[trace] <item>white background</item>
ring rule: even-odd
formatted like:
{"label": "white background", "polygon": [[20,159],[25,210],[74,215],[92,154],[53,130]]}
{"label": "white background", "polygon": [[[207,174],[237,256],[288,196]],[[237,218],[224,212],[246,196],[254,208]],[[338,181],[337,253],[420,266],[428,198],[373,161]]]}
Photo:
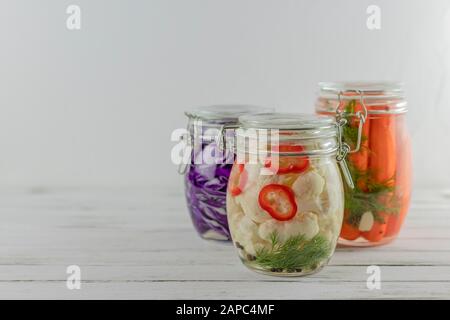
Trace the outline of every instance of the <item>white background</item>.
{"label": "white background", "polygon": [[[312,112],[318,80],[400,80],[405,82],[410,108],[409,117],[414,149],[415,185],[450,188],[450,1],[379,1],[221,0],[77,1],[35,0],[0,0],[0,185],[55,186],[169,185],[181,188],[181,180],[170,160],[170,151],[174,144],[169,140],[172,129],[186,126],[183,110],[195,106],[221,103],[247,103],[274,106],[283,111]],[[80,5],[82,12],[82,27],[79,32],[66,29],[66,7],[71,4]],[[381,7],[381,31],[371,31],[366,28],[366,9],[371,3]]]}

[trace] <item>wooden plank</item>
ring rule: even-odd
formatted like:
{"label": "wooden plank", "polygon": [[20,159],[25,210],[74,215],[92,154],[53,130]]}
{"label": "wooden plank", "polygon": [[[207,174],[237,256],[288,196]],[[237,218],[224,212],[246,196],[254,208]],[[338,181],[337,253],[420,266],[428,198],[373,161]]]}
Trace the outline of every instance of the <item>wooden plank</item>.
{"label": "wooden plank", "polygon": [[[238,263],[234,263],[221,268],[217,265],[213,267],[206,265],[193,265],[180,267],[175,265],[157,266],[116,266],[112,265],[104,266],[80,266],[83,281],[94,282],[138,282],[142,281],[151,282],[169,282],[173,281],[188,282],[269,282],[273,283],[286,282],[316,283],[327,282],[365,282],[368,276],[366,266],[342,266],[330,265],[317,274],[302,278],[288,278],[267,276],[252,272]],[[0,270],[0,282],[42,282],[65,281],[67,277],[65,265],[56,266],[52,265],[13,265],[9,266],[1,265]],[[450,266],[410,266],[405,270],[405,266],[380,266],[382,282],[450,282]]]}
{"label": "wooden plank", "polygon": [[67,290],[65,282],[58,281],[54,282],[14,282],[0,283],[0,299],[12,299],[16,298],[27,299],[37,298],[42,299],[281,299],[388,299],[392,298],[401,299],[449,299],[450,283],[446,282],[383,282],[380,290],[368,290],[365,282],[323,282],[319,283],[307,282],[253,282],[249,283],[244,281],[232,282],[211,281],[207,282],[181,282],[177,281],[161,282],[100,282],[83,283],[80,290]]}
{"label": "wooden plank", "polygon": [[[416,197],[399,239],[387,246],[372,248],[338,248],[329,266],[315,276],[284,279],[262,276],[248,270],[242,265],[230,244],[202,240],[196,235],[186,210],[183,196],[181,191],[147,188],[99,188],[95,189],[46,189],[18,190],[8,189],[1,192],[0,211],[0,298],[175,298],[340,298],[449,298],[450,268],[450,199],[437,192],[425,191]],[[72,291],[65,288],[65,268],[71,264],[81,265],[84,282],[82,291]],[[383,288],[381,292],[366,289],[366,265],[381,265]]]}

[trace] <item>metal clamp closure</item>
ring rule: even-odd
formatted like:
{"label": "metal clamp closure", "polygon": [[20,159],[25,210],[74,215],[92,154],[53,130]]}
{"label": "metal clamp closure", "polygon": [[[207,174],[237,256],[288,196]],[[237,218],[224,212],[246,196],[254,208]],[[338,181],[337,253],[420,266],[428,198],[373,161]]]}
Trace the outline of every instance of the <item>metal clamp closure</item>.
{"label": "metal clamp closure", "polygon": [[226,125],[222,125],[220,129],[219,133],[217,137],[218,142],[217,140],[216,142],[220,151],[226,151],[228,147],[227,146],[227,137],[226,132],[227,134],[227,130],[234,130],[240,127],[236,124],[228,124]]}
{"label": "metal clamp closure", "polygon": [[[363,127],[365,123],[368,116],[368,112],[364,102],[362,91],[358,90],[349,90],[345,92],[354,92],[358,94],[360,98],[360,104],[363,110],[362,111],[358,110],[354,115],[359,119],[358,132],[356,144],[355,148],[353,150],[349,148],[348,153],[355,153],[360,150],[361,146]],[[342,105],[343,105],[341,96],[344,94],[341,90],[338,94],[338,105],[336,109],[336,118],[338,122],[345,117],[342,115],[346,113],[341,110]]]}
{"label": "metal clamp closure", "polygon": [[340,166],[342,173],[347,184],[351,189],[354,189],[354,183],[349,169],[346,161],[346,157],[350,151],[350,146],[343,141],[343,136],[342,132],[343,128],[347,123],[347,119],[341,118],[337,122],[337,127],[338,137],[337,135],[338,143],[338,148],[337,152],[336,159]]}

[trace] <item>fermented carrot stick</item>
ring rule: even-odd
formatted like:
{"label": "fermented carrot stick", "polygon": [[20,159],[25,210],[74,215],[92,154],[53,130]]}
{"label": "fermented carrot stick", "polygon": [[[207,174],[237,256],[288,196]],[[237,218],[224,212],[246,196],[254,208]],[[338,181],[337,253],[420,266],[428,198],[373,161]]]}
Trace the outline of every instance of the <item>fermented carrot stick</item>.
{"label": "fermented carrot stick", "polygon": [[[358,152],[349,155],[349,160],[356,170],[363,173],[367,172],[368,167],[369,163],[369,143],[370,125],[370,121],[371,120],[367,119],[363,126],[362,133],[362,139],[360,149]],[[358,188],[363,191],[367,191],[367,188],[365,179],[361,179],[356,182]],[[355,126],[359,126],[359,120],[355,121]]]}
{"label": "fermented carrot stick", "polygon": [[349,223],[348,224],[347,220],[350,214],[350,212],[346,209],[344,212],[344,217],[342,227],[340,233],[340,237],[345,239],[348,240],[353,240],[357,239],[360,235],[360,231],[355,227]]}
{"label": "fermented carrot stick", "polygon": [[340,234],[340,237],[345,239],[348,240],[356,240],[360,235],[360,231],[356,228],[353,226],[349,224],[344,220]]}
{"label": "fermented carrot stick", "polygon": [[365,232],[361,232],[361,235],[367,240],[373,242],[377,242],[383,239],[384,236],[386,232],[388,224],[387,223],[389,218],[387,214],[383,212],[379,213],[377,215],[384,219],[384,222],[375,221],[373,226],[370,231]]}
{"label": "fermented carrot stick", "polygon": [[389,186],[393,186],[393,181],[391,180],[394,176],[396,172],[396,143],[395,120],[395,115],[383,115],[378,118],[371,120],[369,140],[370,157],[369,162],[369,170],[371,171],[374,182],[381,183],[385,183],[389,180]]}
{"label": "fermented carrot stick", "polygon": [[[394,177],[396,170],[396,147],[395,116],[391,115],[382,115],[375,119],[372,119],[370,123],[369,145],[370,153],[369,164],[368,168],[372,176],[372,180],[377,183],[381,183],[387,186],[393,186],[392,178]],[[387,212],[376,212],[384,221],[382,222],[376,221],[370,231],[362,233],[363,237],[372,242],[377,242],[382,239],[386,231],[389,216]],[[393,195],[385,195],[379,199],[380,203],[388,203],[389,198]]]}
{"label": "fermented carrot stick", "polygon": [[404,118],[399,118],[397,124],[397,132],[398,140],[397,138],[398,154],[399,156],[397,166],[398,168],[396,180],[396,186],[395,195],[400,202],[400,212],[395,215],[391,215],[385,235],[386,237],[390,236],[394,236],[399,232],[408,211],[409,207],[411,192],[411,144],[405,127],[404,126]]}

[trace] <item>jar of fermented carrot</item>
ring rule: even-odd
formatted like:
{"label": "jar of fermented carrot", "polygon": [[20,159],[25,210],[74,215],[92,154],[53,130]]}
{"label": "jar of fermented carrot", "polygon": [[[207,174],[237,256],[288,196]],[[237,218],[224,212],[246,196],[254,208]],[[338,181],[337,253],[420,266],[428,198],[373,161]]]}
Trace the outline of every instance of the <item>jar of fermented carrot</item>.
{"label": "jar of fermented carrot", "polygon": [[339,241],[340,245],[361,246],[372,246],[385,244],[393,240],[399,232],[409,208],[411,192],[411,149],[410,140],[406,124],[407,101],[405,101],[402,83],[320,83],[320,92],[316,104],[316,113],[329,115],[335,114],[338,119],[346,121],[343,131],[343,139],[350,147],[348,158],[348,164],[354,183],[354,189],[346,187],[344,219]]}

